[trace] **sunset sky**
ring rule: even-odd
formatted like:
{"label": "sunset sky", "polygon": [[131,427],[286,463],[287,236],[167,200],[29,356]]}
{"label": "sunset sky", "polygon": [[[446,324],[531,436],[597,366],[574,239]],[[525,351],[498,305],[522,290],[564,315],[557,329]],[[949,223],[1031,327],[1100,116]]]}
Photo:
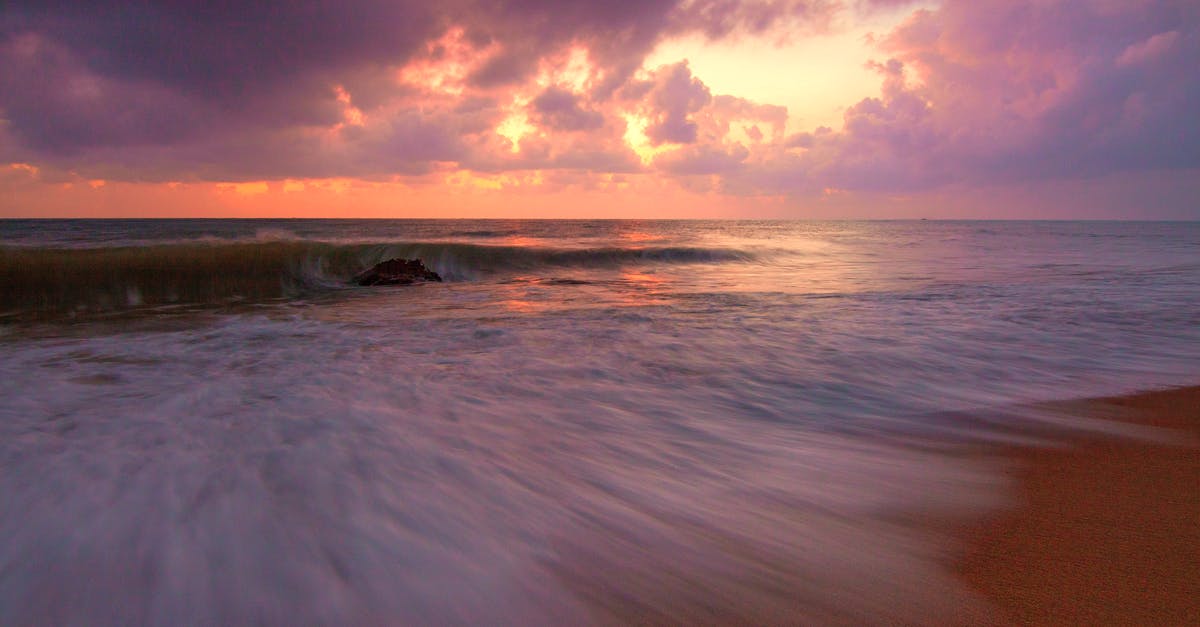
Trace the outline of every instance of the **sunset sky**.
{"label": "sunset sky", "polygon": [[586,0],[310,0],[302,2],[72,2],[9,0],[0,9],[0,217],[177,217],[656,217],[879,218],[896,217],[1200,219],[1200,4],[1194,0],[639,0],[633,3]]}

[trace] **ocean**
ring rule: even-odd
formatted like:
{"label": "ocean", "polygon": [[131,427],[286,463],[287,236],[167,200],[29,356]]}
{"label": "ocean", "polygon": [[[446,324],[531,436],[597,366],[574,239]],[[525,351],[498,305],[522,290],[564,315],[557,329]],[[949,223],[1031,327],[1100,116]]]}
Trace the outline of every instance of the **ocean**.
{"label": "ocean", "polygon": [[[965,455],[962,447],[1021,438],[1026,423],[1085,429],[1106,426],[1039,409],[1036,403],[1186,384],[1200,376],[1200,223],[903,221],[895,222],[376,220],[0,220],[0,624],[125,625],[332,624],[587,624],[645,619],[652,622],[937,623],[983,611],[980,600],[952,576],[953,539],[913,518],[964,519],[1004,506],[1006,482],[997,462]],[[350,277],[392,257],[419,258],[445,282],[361,288]]]}

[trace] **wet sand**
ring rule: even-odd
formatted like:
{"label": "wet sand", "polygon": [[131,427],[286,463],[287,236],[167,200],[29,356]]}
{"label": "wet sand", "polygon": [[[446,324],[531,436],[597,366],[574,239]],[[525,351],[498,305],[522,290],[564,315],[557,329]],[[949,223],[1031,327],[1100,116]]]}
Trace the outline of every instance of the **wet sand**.
{"label": "wet sand", "polygon": [[1048,625],[1200,625],[1200,446],[1200,386],[1126,396],[1060,404],[1055,410],[1158,428],[1152,441],[1091,434],[1054,437],[1058,444],[1048,447],[1012,447],[1002,452],[1016,462],[1010,470],[1015,493],[1012,507],[965,530],[968,547],[957,571],[971,587],[993,601],[997,623]]}
{"label": "wet sand", "polygon": [[[591,565],[582,572],[559,572],[557,576],[593,610],[597,624],[762,624],[1095,625],[1200,625],[1200,390],[1200,386],[1126,396],[1042,404],[1029,409],[1065,420],[1010,427],[1008,434],[1032,444],[972,447],[959,451],[990,468],[1007,469],[1011,501],[988,517],[921,510],[897,518],[898,524],[926,532],[959,548],[945,555],[954,576],[941,579],[931,572],[908,572],[890,580],[869,607],[837,604],[835,590],[814,590],[795,554],[763,555],[724,536],[674,526],[684,544],[720,543],[728,560],[720,571],[681,565],[674,555],[658,555],[642,569],[622,563],[620,549],[581,556],[567,562]],[[1080,417],[1094,420],[1095,431],[1078,428]],[[805,520],[804,511],[780,517],[782,521]]]}

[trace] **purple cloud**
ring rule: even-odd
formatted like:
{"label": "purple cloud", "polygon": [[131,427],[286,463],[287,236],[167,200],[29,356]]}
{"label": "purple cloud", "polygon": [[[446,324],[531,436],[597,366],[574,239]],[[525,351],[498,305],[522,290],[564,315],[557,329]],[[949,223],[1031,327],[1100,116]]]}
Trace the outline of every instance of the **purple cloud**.
{"label": "purple cloud", "polygon": [[597,129],[604,125],[604,116],[597,111],[584,109],[580,104],[580,97],[565,89],[552,86],[543,91],[531,104],[541,124],[555,130],[576,131]]}
{"label": "purple cloud", "polygon": [[[240,163],[247,146],[272,145],[282,152],[268,159],[282,165],[294,160],[289,153],[316,148],[330,154],[307,161],[330,164],[329,173],[346,171],[337,157],[346,151],[364,153],[356,161],[367,175],[395,161],[397,151],[410,151],[410,157],[485,159],[438,139],[431,150],[423,142],[373,142],[381,151],[378,167],[372,167],[366,144],[346,147],[354,132],[341,133],[333,148],[312,137],[321,129],[337,125],[345,112],[334,87],[338,85],[369,118],[408,115],[414,87],[394,80],[398,69],[417,59],[435,60],[446,51],[430,46],[452,27],[461,28],[469,45],[495,50],[466,77],[463,103],[496,98],[498,90],[526,82],[548,54],[582,44],[604,76],[574,107],[550,91],[536,106],[550,128],[572,131],[600,129],[599,108],[641,65],[643,58],[663,36],[696,31],[727,35],[740,29],[761,30],[774,19],[803,17],[809,3],[766,0],[734,4],[647,0],[633,4],[599,3],[589,0],[451,0],[439,4],[415,0],[269,1],[234,6],[197,0],[152,3],[12,0],[0,10],[0,118],[7,121],[7,136],[18,145],[5,150],[35,161],[52,161],[68,169],[106,159],[110,170],[133,171],[142,168],[172,176],[243,177],[241,170],[215,168],[223,145],[227,163]],[[475,126],[461,118],[479,119],[455,102],[426,102],[419,107],[446,109],[439,117],[447,132],[465,132],[455,145],[482,145]],[[664,139],[689,137],[689,124],[671,108],[655,131]],[[191,168],[187,159],[195,154],[204,159]],[[403,119],[382,126],[404,126]]]}
{"label": "purple cloud", "polygon": [[[631,5],[583,0],[449,0],[443,3],[367,0],[256,3],[235,9],[203,2],[105,3],[14,0],[0,7],[0,151],[5,160],[124,180],[231,180],[325,176],[386,178],[460,167],[490,172],[524,168],[634,173],[646,169],[683,179],[720,178],[721,190],[750,194],[817,194],[828,188],[885,192],[925,191],[955,184],[980,187],[1200,169],[1200,74],[1200,5],[1191,0],[1084,2],[1069,0],[946,0],[935,9],[918,9],[892,33],[877,39],[885,58],[871,66],[881,74],[881,94],[846,107],[843,127],[786,135],[787,110],[711,91],[685,62],[640,74],[645,57],[662,38],[695,32],[712,38],[769,33],[774,36],[825,26],[845,6],[894,11],[906,0],[649,0]],[[584,48],[594,72],[583,86],[566,87],[540,75],[549,59],[565,57],[573,48]],[[668,149],[646,167],[625,142],[625,118],[643,120],[650,145]],[[520,152],[494,129],[516,113],[538,127],[520,138]],[[447,88],[428,76],[400,80],[401,71],[420,65],[457,71]],[[444,42],[452,31],[460,34],[461,51]]]}
{"label": "purple cloud", "polygon": [[712,146],[692,146],[665,154],[654,162],[656,166],[666,172],[678,175],[702,175],[725,174],[741,169],[750,153],[746,147],[740,144],[735,144],[727,148]]}
{"label": "purple cloud", "polygon": [[935,11],[919,11],[882,42],[894,58],[874,65],[884,79],[881,97],[865,99],[847,109],[842,131],[792,135],[759,168],[743,170],[730,185],[747,192],[816,192],[828,187],[872,191],[915,191],[953,184],[987,185],[1107,176],[1114,173],[1200,168],[1200,77],[1193,68],[1200,55],[1200,4],[1178,1],[1087,3],[1068,1],[948,0]]}
{"label": "purple cloud", "polygon": [[648,106],[647,113],[652,123],[646,128],[646,134],[654,146],[669,143],[691,144],[697,141],[697,124],[688,117],[708,104],[713,96],[703,82],[693,76],[686,60],[676,64],[660,67],[648,81],[636,81],[624,91],[627,98],[645,99]]}
{"label": "purple cloud", "polygon": [[727,0],[694,0],[690,2],[681,3],[674,16],[677,24],[687,25],[696,30],[700,30],[713,39],[722,38],[734,33],[760,34],[771,29],[780,23],[803,23],[825,27],[841,7],[841,3],[830,0],[767,0],[749,1]]}

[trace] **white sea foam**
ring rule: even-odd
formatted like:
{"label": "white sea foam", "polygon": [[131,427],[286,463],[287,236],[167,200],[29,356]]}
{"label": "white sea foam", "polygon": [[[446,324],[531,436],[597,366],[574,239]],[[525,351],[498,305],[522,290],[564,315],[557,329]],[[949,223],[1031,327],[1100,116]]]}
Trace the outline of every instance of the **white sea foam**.
{"label": "white sea foam", "polygon": [[[680,577],[700,587],[737,586],[761,577],[795,579],[801,604],[841,617],[909,617],[930,611],[955,587],[934,568],[938,545],[886,517],[899,509],[961,511],[990,504],[995,479],[959,462],[850,437],[734,418],[724,394],[678,395],[638,372],[648,366],[588,355],[616,328],[545,350],[546,334],[519,326],[484,330],[468,324],[411,323],[407,328],[247,317],[182,332],[130,334],[9,346],[4,368],[0,490],[11,515],[0,516],[0,604],[5,622],[155,623],[436,622],[583,620],[590,614],[570,583],[586,582],[654,606],[678,603]],[[890,608],[888,597],[901,591],[914,597],[910,608]]]}
{"label": "white sea foam", "polygon": [[[1063,225],[1028,226],[841,226],[810,234],[802,225],[730,227],[686,224],[655,226],[671,248],[795,251],[766,261],[547,265],[408,289],[356,290],[191,315],[0,328],[0,624],[183,624],[581,623],[632,612],[685,619],[698,608],[786,613],[800,623],[910,623],[969,616],[980,607],[945,571],[946,539],[904,523],[908,512],[969,515],[998,505],[1004,486],[995,468],[935,451],[966,439],[989,437],[988,424],[968,417],[1025,401],[1193,381],[1199,351],[1197,233],[1098,225],[1078,229],[1132,229],[1141,239],[1082,238]],[[604,249],[615,241],[574,235],[559,248]],[[447,223],[441,228],[490,232],[499,226]]]}

